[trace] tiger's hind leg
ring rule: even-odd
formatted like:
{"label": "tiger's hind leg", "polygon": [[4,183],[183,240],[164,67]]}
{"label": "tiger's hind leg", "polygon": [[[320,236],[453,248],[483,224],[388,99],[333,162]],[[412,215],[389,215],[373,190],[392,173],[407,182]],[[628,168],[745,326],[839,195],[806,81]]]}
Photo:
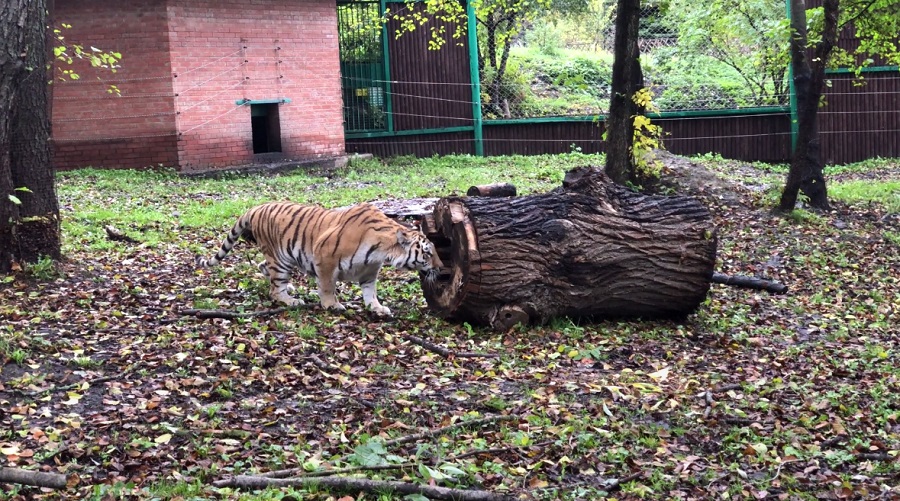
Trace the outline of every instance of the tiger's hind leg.
{"label": "tiger's hind leg", "polygon": [[[288,291],[296,290],[291,283],[291,268],[282,266],[278,264],[274,264],[267,258],[266,262],[260,264],[260,269],[270,282],[270,290],[269,294],[272,299],[290,306],[302,305],[305,304],[302,300],[292,297]],[[262,264],[266,265],[264,268]]]}
{"label": "tiger's hind leg", "polygon": [[[268,269],[268,265],[266,259],[256,264],[258,268],[262,274],[266,279],[270,279],[270,274]],[[286,286],[286,290],[289,294],[294,292],[297,290],[293,283],[289,282]]]}

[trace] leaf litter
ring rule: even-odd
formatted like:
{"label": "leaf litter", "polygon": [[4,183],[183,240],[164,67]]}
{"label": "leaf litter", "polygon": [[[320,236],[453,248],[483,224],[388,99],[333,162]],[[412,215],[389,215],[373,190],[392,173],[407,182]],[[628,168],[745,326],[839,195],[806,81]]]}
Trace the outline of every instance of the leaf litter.
{"label": "leaf litter", "polygon": [[[900,233],[900,223],[877,205],[834,203],[834,211],[804,218],[775,216],[766,209],[767,190],[753,166],[671,160],[679,186],[708,202],[720,229],[718,272],[768,277],[790,285],[790,293],[778,297],[713,284],[708,301],[685,321],[558,321],[497,334],[429,316],[414,276],[386,269],[379,289],[396,316],[386,321],[361,310],[358,288],[341,290],[351,309],[343,315],[310,307],[258,317],[201,320],[179,314],[185,308],[213,308],[248,312],[272,306],[243,246],[217,271],[197,272],[192,265],[195,250],[209,247],[208,237],[232,222],[201,230],[160,221],[116,225],[134,238],[153,231],[162,235],[153,246],[119,242],[100,250],[68,244],[67,258],[52,277],[18,274],[0,286],[0,325],[4,360],[0,388],[0,465],[77,475],[81,482],[64,493],[27,487],[1,487],[12,499],[91,497],[96,483],[127,498],[149,499],[161,484],[200,483],[200,497],[237,498],[236,491],[210,485],[228,475],[402,465],[394,470],[362,470],[369,478],[402,480],[486,490],[526,499],[594,499],[614,492],[618,499],[658,498],[849,499],[899,496],[900,406],[900,246],[886,235]],[[149,203],[160,215],[186,212],[172,186],[168,195]],[[429,433],[466,421],[499,416],[505,420]],[[412,336],[446,348],[446,357],[410,340]],[[159,182],[190,188],[198,181],[161,177]],[[217,191],[207,185],[200,203],[217,204]],[[117,194],[99,188],[87,195],[115,201]],[[321,500],[337,495],[316,491],[304,495]],[[464,352],[492,354],[483,358],[453,357]],[[63,208],[78,203],[60,196]]]}

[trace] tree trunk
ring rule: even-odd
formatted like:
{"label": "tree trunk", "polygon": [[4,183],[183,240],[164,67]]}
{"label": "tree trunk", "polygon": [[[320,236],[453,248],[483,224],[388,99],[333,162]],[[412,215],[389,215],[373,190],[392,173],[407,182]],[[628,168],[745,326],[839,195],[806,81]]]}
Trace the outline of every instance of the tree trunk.
{"label": "tree trunk", "polygon": [[[49,91],[47,87],[46,0],[11,0],[0,12],[0,116],[0,271],[9,271],[15,261],[35,261],[41,255],[59,258],[59,219],[50,154],[49,137]],[[10,200],[10,194],[20,200],[20,205]],[[16,191],[24,187],[31,191]]]}
{"label": "tree trunk", "polygon": [[638,44],[640,12],[640,0],[618,0],[615,24],[614,55],[611,88],[610,110],[606,118],[606,174],[615,182],[622,184],[640,184],[635,168],[633,154],[633,117],[643,111],[632,99],[635,93],[643,87],[643,77],[639,59],[640,53]]}
{"label": "tree trunk", "polygon": [[59,210],[52,165],[50,139],[50,89],[46,82],[51,76],[47,70],[48,57],[46,20],[47,0],[32,0],[32,7],[42,14],[38,20],[28,23],[25,49],[26,67],[31,70],[22,76],[14,103],[12,115],[12,134],[11,167],[13,183],[16,187],[26,187],[31,191],[18,193],[21,201],[19,223],[17,231],[20,259],[25,262],[35,262],[42,256],[60,259],[60,235]]}
{"label": "tree trunk", "polygon": [[824,88],[826,63],[837,41],[837,19],[840,0],[825,0],[823,5],[824,15],[823,39],[816,44],[812,64],[807,55],[806,7],[804,0],[791,0],[791,47],[793,78],[797,107],[798,131],[796,144],[785,186],[780,199],[779,210],[789,212],[794,209],[800,190],[808,197],[812,207],[827,210],[829,207],[826,184],[823,172],[824,166],[821,156],[821,141],[818,123],[818,112],[819,104]]}
{"label": "tree trunk", "polygon": [[12,223],[18,219],[19,207],[10,200],[9,196],[15,196],[11,166],[11,113],[20,77],[25,71],[25,64],[21,57],[22,49],[24,45],[29,18],[29,0],[9,0],[6,6],[0,9],[0,272],[9,271],[17,251],[15,227]]}
{"label": "tree trunk", "polygon": [[431,216],[424,217],[423,228],[447,267],[435,282],[423,281],[423,292],[430,307],[440,316],[505,330],[518,323],[543,322],[555,316],[588,317],[681,317],[695,310],[707,296],[716,256],[716,231],[708,210],[692,197],[649,197],[612,183],[598,168],[586,167],[568,172],[562,188],[550,193],[514,198],[447,197],[439,200]]}

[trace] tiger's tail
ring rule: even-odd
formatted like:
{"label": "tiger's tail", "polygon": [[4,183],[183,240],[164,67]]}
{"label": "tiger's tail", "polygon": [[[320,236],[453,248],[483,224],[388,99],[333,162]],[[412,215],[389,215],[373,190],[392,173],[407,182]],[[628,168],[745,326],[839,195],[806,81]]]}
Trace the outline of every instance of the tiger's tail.
{"label": "tiger's tail", "polygon": [[196,257],[196,265],[200,267],[212,267],[218,265],[230,252],[238,241],[243,236],[248,237],[250,234],[249,229],[251,221],[251,213],[249,212],[241,216],[232,228],[226,237],[217,253],[211,259],[205,259],[200,256]]}

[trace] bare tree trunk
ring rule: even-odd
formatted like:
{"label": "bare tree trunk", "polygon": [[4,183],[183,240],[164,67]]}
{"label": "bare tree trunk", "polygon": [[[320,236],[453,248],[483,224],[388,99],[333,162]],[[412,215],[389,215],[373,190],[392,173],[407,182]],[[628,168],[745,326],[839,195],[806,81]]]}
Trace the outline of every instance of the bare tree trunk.
{"label": "bare tree trunk", "polygon": [[[60,252],[59,231],[59,214],[50,159],[49,130],[49,91],[47,87],[46,0],[10,0],[0,11],[0,112],[0,270],[7,271],[18,261],[35,261],[41,254],[57,258]],[[15,196],[21,203],[14,203],[9,196]],[[23,187],[30,191],[18,191]]]}
{"label": "bare tree trunk", "polygon": [[50,91],[47,81],[49,76],[47,71],[48,55],[47,40],[48,32],[46,24],[47,0],[33,0],[30,6],[42,15],[26,26],[25,56],[26,66],[30,71],[22,76],[12,111],[12,131],[11,168],[13,184],[17,187],[27,187],[29,191],[18,192],[21,202],[19,223],[17,229],[20,259],[25,262],[35,262],[42,256],[60,259],[60,234],[59,211],[51,156],[50,135]]}
{"label": "bare tree trunk", "polygon": [[24,45],[29,17],[28,0],[7,0],[6,5],[0,8],[0,271],[10,271],[14,256],[18,255],[15,228],[12,222],[18,219],[19,208],[9,197],[15,196],[11,166],[11,155],[12,127],[11,112],[17,91],[19,79],[25,71],[25,63],[20,56]]}
{"label": "bare tree trunk", "polygon": [[633,117],[642,111],[632,99],[635,93],[643,87],[643,77],[639,60],[640,52],[638,44],[640,13],[640,0],[618,0],[615,24],[614,57],[610,109],[606,119],[606,174],[615,182],[622,184],[631,183],[638,184],[639,180],[636,174],[633,155]]}
{"label": "bare tree trunk", "polygon": [[809,197],[811,207],[822,209],[829,209],[826,184],[823,172],[824,166],[821,155],[821,141],[818,123],[818,107],[824,88],[826,63],[837,41],[837,19],[839,7],[839,0],[825,0],[823,5],[824,13],[823,39],[815,45],[813,61],[809,61],[806,50],[808,42],[806,26],[806,6],[804,0],[791,0],[791,26],[792,30],[791,47],[793,77],[798,113],[798,132],[796,145],[786,182],[779,205],[779,211],[788,212],[794,209],[800,191]]}

